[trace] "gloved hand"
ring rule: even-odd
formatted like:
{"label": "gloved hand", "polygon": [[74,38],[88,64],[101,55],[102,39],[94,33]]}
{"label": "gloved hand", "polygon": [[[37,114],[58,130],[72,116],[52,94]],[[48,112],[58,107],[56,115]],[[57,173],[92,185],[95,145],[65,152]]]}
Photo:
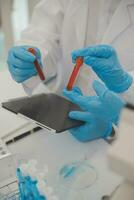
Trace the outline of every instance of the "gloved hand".
{"label": "gloved hand", "polygon": [[34,48],[36,52],[36,56],[35,56],[31,53],[27,51],[30,46],[17,46],[15,47],[14,47],[9,50],[8,57],[7,61],[10,73],[11,73],[12,77],[16,82],[20,83],[28,79],[37,74],[36,67],[35,69],[34,62],[36,58],[42,67],[41,59],[41,55],[39,49],[34,47]]}
{"label": "gloved hand", "polygon": [[108,90],[103,84],[98,81],[94,81],[93,86],[94,89],[97,95],[98,96],[83,96],[81,92],[78,88],[74,88],[72,91],[68,91],[65,89],[63,93],[67,97],[74,103],[80,106],[83,111],[83,112],[74,111],[69,114],[70,118],[83,121],[85,122],[85,124],[81,126],[70,130],[71,134],[81,141],[88,141],[93,140],[99,138],[105,138],[111,134],[112,128],[112,123],[116,123],[117,124],[119,117],[120,112],[122,108],[123,108],[125,104],[123,100],[114,93],[113,92]]}
{"label": "gloved hand", "polygon": [[112,46],[106,45],[96,45],[98,46],[94,46],[78,50],[74,51],[72,54],[72,59],[74,63],[77,57],[83,57],[84,59],[84,63],[90,66],[91,66],[94,71],[98,76],[106,85],[109,89],[117,93],[123,92],[128,89],[131,85],[133,80],[131,76],[126,72],[123,69],[118,59],[116,52]]}

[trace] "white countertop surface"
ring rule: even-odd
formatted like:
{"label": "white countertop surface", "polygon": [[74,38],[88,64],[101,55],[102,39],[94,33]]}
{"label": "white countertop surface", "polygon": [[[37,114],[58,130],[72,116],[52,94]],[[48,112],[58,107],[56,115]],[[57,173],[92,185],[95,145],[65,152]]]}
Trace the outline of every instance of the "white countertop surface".
{"label": "white countertop surface", "polygon": [[[26,94],[23,89],[21,85],[22,84],[17,84],[16,82],[12,80],[10,73],[9,74],[8,70],[2,70],[4,71],[0,71],[0,104],[4,101],[8,100],[9,99],[16,98],[24,96],[26,96]],[[4,109],[0,106],[0,138],[2,138],[9,134],[14,132],[15,131],[20,129],[30,124],[27,120],[20,118],[14,114]]]}
{"label": "white countertop surface", "polygon": [[[94,167],[97,173],[98,177],[96,182],[91,187],[87,189],[86,194],[87,192],[87,199],[100,200],[102,196],[106,194],[110,194],[117,186],[120,183],[121,179],[108,170],[106,155],[109,145],[103,140],[97,140],[92,142],[86,143],[80,143],[67,132],[56,135],[51,134],[44,130],[41,130],[20,140],[17,142],[9,145],[8,147],[10,151],[13,155],[16,155],[15,158],[24,159],[22,158],[31,159],[36,159],[40,166],[47,164],[49,168],[49,171],[51,175],[51,180],[55,181],[56,177],[54,174],[57,172],[58,168],[60,168],[64,165],[70,162],[78,160],[79,161],[83,159],[88,154],[88,160],[90,164]],[[11,78],[9,73],[7,70],[0,72],[0,102],[1,102],[7,99],[19,97],[26,95],[23,90],[22,86],[14,82]],[[0,137],[3,137],[8,134],[16,130],[25,127],[29,123],[27,120],[21,119],[11,113],[0,108]]]}
{"label": "white countertop surface", "polygon": [[41,130],[32,135],[29,136],[15,143],[8,146],[9,150],[14,154],[17,154],[17,158],[22,158],[22,161],[24,158],[28,159],[35,159],[39,162],[39,167],[47,164],[49,168],[50,178],[51,182],[55,182],[56,178],[55,174],[57,174],[59,169],[66,164],[73,161],[77,161],[83,160],[86,155],[88,155],[88,160],[97,173],[97,181],[89,188],[85,192],[88,197],[84,200],[91,198],[91,199],[98,200],[104,195],[112,193],[115,188],[119,185],[121,181],[120,177],[118,177],[110,171],[107,165],[107,156],[106,156],[109,145],[103,140],[97,140],[92,142],[84,143],[80,143],[67,132],[56,135],[51,134],[44,130]]}

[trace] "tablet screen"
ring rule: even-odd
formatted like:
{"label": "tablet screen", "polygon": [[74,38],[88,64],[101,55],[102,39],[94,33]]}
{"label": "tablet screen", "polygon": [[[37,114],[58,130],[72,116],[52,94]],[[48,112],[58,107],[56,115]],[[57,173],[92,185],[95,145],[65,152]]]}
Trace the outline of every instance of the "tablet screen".
{"label": "tablet screen", "polygon": [[35,95],[31,97],[27,97],[11,100],[7,102],[2,103],[2,106],[6,109],[17,114],[21,114],[37,123],[39,126],[43,127],[48,127],[51,129],[56,131],[57,133],[62,132],[71,128],[79,126],[84,124],[80,121],[73,120],[68,117],[69,112],[72,111],[78,111],[82,110],[79,107],[68,100],[60,96],[53,94],[38,94],[40,95]]}

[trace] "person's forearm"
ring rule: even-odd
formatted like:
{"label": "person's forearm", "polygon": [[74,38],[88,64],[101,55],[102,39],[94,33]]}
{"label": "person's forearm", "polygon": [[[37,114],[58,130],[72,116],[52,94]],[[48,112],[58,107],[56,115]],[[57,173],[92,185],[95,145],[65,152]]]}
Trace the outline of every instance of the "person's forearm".
{"label": "person's forearm", "polygon": [[127,89],[124,93],[120,93],[120,96],[124,99],[126,103],[129,102],[131,102],[131,99],[133,102],[134,96],[134,71],[133,71],[129,73],[133,78],[133,82],[129,88],[128,87],[128,91]]}
{"label": "person's forearm", "polygon": [[[39,49],[41,53],[41,57],[43,65],[43,71],[46,77],[47,78],[53,76],[54,74],[58,74],[58,63],[61,57],[60,39],[63,16],[64,11],[61,2],[61,0],[57,0],[53,1],[51,0],[47,0],[45,1],[41,1],[36,7],[33,14],[31,23],[27,29],[22,32],[21,38],[17,43],[17,45],[26,45],[34,47],[34,46],[38,48]],[[34,92],[33,91],[41,82],[37,75],[33,77],[22,83],[26,92],[30,93]],[[51,85],[50,88],[56,90],[55,86],[57,85],[54,82],[53,87],[51,83],[47,86],[49,89],[49,85]],[[54,10],[58,12],[53,12]]]}
{"label": "person's forearm", "polygon": [[[119,94],[121,98],[124,98],[122,99],[126,102],[124,103],[131,103],[132,102],[133,104],[134,96],[134,80],[133,82],[129,88],[124,92]],[[113,128],[111,134],[107,139],[108,142],[110,143],[114,141],[118,136],[117,132],[118,128],[115,124],[113,124]],[[134,72],[130,72],[129,74],[133,77],[133,81],[134,79]]]}

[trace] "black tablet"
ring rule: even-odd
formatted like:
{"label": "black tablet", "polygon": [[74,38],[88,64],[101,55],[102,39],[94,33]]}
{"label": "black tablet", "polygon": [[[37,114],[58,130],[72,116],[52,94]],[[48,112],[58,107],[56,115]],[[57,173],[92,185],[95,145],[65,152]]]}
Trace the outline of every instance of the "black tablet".
{"label": "black tablet", "polygon": [[26,118],[35,123],[39,126],[43,128],[47,128],[49,130],[54,132],[59,133],[72,128],[79,126],[83,124],[81,121],[78,121],[70,119],[68,115],[70,111],[78,111],[82,110],[79,107],[68,100],[62,97],[55,94],[43,94],[35,95],[31,97],[27,97],[10,100],[6,102],[2,103],[2,107],[16,114],[18,114],[22,115]]}

